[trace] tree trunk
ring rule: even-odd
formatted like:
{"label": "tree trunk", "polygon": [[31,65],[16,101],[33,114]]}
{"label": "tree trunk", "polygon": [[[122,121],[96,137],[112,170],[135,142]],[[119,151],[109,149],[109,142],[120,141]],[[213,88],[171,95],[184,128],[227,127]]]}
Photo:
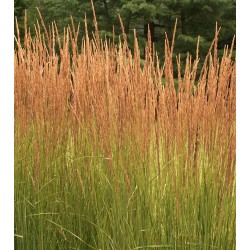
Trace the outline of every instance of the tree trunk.
{"label": "tree trunk", "polygon": [[186,35],[186,16],[184,11],[181,11],[181,30],[183,35]]}
{"label": "tree trunk", "polygon": [[129,33],[131,18],[132,20],[132,15],[129,15],[127,19],[126,18],[125,23],[124,30],[127,35]]}
{"label": "tree trunk", "polygon": [[112,19],[110,17],[108,5],[106,0],[103,0],[104,7],[106,16],[107,16],[108,20]]}

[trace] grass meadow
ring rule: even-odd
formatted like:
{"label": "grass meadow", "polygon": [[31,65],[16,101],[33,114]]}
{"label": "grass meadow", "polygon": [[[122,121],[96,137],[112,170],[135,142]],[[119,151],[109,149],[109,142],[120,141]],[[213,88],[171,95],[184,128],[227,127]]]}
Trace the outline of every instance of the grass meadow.
{"label": "grass meadow", "polygon": [[[41,18],[41,24],[35,24],[35,36],[26,27],[23,38],[19,33],[17,24],[15,58],[15,210],[15,249],[21,250],[76,249],[128,250],[145,249],[217,249],[230,250],[236,247],[235,226],[235,197],[236,99],[236,63],[232,59],[232,46],[225,46],[224,55],[219,59],[217,55],[218,28],[200,73],[196,73],[199,62],[199,41],[195,59],[187,54],[185,66],[181,64],[180,57],[173,58],[175,31],[173,38],[165,40],[165,61],[160,63],[149,36],[145,51],[145,60],[142,66],[135,30],[133,51],[129,49],[124,31],[119,43],[99,37],[96,19],[94,21],[96,29],[92,36],[88,37],[87,24],[84,38],[78,37],[79,28],[73,23],[65,28],[63,34],[58,34],[56,24],[52,23],[47,30]],[[173,69],[177,64],[179,75],[174,77]],[[178,88],[174,84],[177,78]]]}

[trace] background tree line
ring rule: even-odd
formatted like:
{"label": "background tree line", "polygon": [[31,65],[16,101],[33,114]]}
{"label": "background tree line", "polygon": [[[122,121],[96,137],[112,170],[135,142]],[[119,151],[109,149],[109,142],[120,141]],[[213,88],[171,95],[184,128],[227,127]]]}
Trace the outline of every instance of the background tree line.
{"label": "background tree line", "polygon": [[[225,44],[230,45],[236,32],[236,0],[93,0],[97,18],[100,35],[102,37],[112,38],[113,26],[116,34],[115,38],[117,42],[121,33],[119,14],[123,21],[125,31],[127,35],[129,46],[133,49],[133,29],[136,29],[137,38],[139,43],[142,59],[144,56],[144,49],[147,38],[148,26],[151,34],[151,39],[154,43],[161,62],[163,62],[165,32],[167,32],[168,37],[171,38],[176,17],[178,19],[177,34],[175,44],[175,55],[181,53],[181,58],[184,64],[187,51],[195,57],[198,34],[200,37],[200,56],[202,60],[206,54],[215,34],[215,25],[217,21],[221,27],[218,46],[219,51],[218,56],[222,55]],[[25,9],[27,9],[28,18],[27,22],[31,29],[36,21],[39,17],[35,7],[38,7],[47,26],[55,20],[59,31],[63,35],[63,28],[71,23],[70,17],[71,15],[76,23],[80,23],[81,28],[79,33],[80,37],[84,35],[84,13],[86,13],[90,35],[94,27],[93,22],[93,15],[90,0],[15,0],[15,4],[14,13],[18,20],[21,32],[23,32],[23,22]]]}

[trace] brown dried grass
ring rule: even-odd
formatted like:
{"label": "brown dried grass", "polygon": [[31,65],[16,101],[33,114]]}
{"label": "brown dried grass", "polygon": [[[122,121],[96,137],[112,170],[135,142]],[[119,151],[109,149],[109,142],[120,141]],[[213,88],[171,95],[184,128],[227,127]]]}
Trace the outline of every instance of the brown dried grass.
{"label": "brown dried grass", "polygon": [[[59,36],[55,22],[51,24],[48,32],[42,20],[45,37],[39,24],[34,25],[36,34],[33,38],[29,30],[25,27],[24,45],[21,44],[18,28],[16,41],[17,47],[14,60],[15,66],[15,121],[20,130],[20,136],[32,125],[36,127],[36,136],[43,139],[44,149],[53,152],[57,145],[64,144],[69,138],[71,130],[75,145],[83,134],[79,132],[88,129],[96,150],[102,151],[107,160],[110,171],[115,167],[111,160],[112,154],[111,145],[115,145],[120,150],[131,142],[137,147],[131,147],[131,159],[139,155],[148,160],[152,155],[152,144],[155,148],[158,172],[159,176],[162,170],[161,159],[161,149],[169,162],[174,155],[185,154],[183,181],[188,183],[189,173],[193,172],[197,183],[199,174],[199,150],[202,149],[209,162],[213,162],[213,155],[220,154],[221,163],[216,167],[218,172],[217,177],[219,181],[226,171],[225,189],[229,190],[234,180],[235,162],[235,119],[236,65],[232,58],[233,44],[230,50],[226,45],[221,61],[217,57],[217,49],[218,31],[216,27],[215,37],[204,64],[196,87],[197,73],[197,67],[199,63],[199,41],[197,45],[196,59],[192,60],[191,56],[187,54],[184,77],[180,75],[181,70],[180,57],[176,57],[178,68],[178,92],[174,87],[173,58],[174,41],[176,26],[171,46],[166,33],[165,48],[165,62],[161,68],[156,52],[152,47],[151,41],[149,36],[146,48],[146,55],[144,67],[140,66],[140,53],[135,32],[134,39],[134,52],[129,49],[126,40],[126,36],[123,31],[124,42],[115,44],[108,40],[101,40],[98,35],[97,23],[95,18],[96,31],[92,40],[88,37],[86,17],[85,22],[86,35],[82,40],[81,49],[77,46],[79,26],[76,30],[72,18],[72,27],[65,28],[63,36]],[[35,156],[35,167],[37,172],[39,167],[39,157]],[[222,162],[227,162],[227,169],[221,169]],[[129,171],[126,176],[128,186],[130,186]],[[165,77],[166,83],[162,85],[162,77]],[[227,152],[220,150],[226,146]],[[60,48],[56,54],[56,46]]]}

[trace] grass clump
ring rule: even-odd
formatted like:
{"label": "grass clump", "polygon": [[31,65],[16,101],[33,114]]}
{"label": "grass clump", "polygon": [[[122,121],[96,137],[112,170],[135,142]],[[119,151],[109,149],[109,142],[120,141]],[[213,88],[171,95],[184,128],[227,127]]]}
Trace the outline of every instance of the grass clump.
{"label": "grass clump", "polygon": [[[17,48],[15,52],[15,243],[16,249],[235,249],[235,66],[235,62],[231,60],[233,50],[226,47],[221,61],[217,57],[217,30],[199,77],[195,75],[199,64],[198,45],[196,58],[187,55],[184,77],[178,73],[178,80],[174,79],[173,62],[174,37],[171,46],[166,36],[164,65],[160,66],[157,55],[153,48],[149,37],[146,48],[146,57],[142,68],[136,34],[134,38],[134,51],[129,50],[124,33],[120,44],[115,44],[108,40],[101,40],[96,32],[93,38],[83,37],[81,48],[77,47],[78,33],[72,22],[72,27],[65,28],[64,35],[60,36],[54,23],[43,34],[39,25],[35,25],[36,34],[34,38],[26,28],[23,46],[17,34]],[[178,69],[181,73],[180,60],[177,56]],[[55,50],[56,45],[59,49],[59,55]],[[175,87],[177,81],[178,91]]]}

